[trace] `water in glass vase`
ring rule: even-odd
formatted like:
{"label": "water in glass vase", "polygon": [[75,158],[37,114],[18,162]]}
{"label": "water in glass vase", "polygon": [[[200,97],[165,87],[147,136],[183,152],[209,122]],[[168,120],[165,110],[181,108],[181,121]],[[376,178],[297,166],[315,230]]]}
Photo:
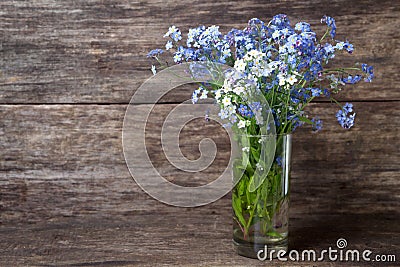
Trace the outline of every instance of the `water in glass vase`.
{"label": "water in glass vase", "polygon": [[[270,253],[273,249],[275,253],[268,254],[276,257],[276,253],[281,250],[287,252],[288,239],[289,184],[291,147],[291,135],[278,135],[276,138],[276,148],[275,153],[262,153],[263,147],[272,144],[269,142],[262,142],[263,136],[247,136],[246,139],[242,138],[238,138],[239,147],[242,147],[242,153],[238,153],[237,159],[234,163],[233,170],[234,179],[236,183],[232,191],[233,220],[233,241],[236,252],[240,255],[253,258],[257,258],[258,251],[267,249]],[[268,167],[267,160],[273,163]]]}

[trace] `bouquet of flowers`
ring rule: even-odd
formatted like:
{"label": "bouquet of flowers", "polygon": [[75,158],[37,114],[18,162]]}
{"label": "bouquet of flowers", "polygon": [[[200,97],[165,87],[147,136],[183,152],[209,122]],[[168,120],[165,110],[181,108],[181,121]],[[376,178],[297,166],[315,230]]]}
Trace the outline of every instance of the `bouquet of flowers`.
{"label": "bouquet of flowers", "polygon": [[[257,242],[256,232],[269,239],[284,240],[287,229],[279,230],[277,224],[285,224],[277,218],[287,204],[287,194],[282,194],[281,181],[284,177],[282,146],[285,134],[289,134],[304,124],[309,124],[314,132],[321,130],[323,125],[321,120],[316,116],[310,119],[305,109],[307,105],[317,97],[325,97],[340,107],[335,117],[343,128],[350,129],[354,124],[356,114],[351,103],[340,104],[333,96],[350,84],[355,84],[361,81],[371,82],[374,76],[373,67],[366,64],[358,64],[342,67],[334,66],[331,62],[338,53],[353,54],[354,46],[347,41],[335,40],[336,28],[335,19],[326,15],[320,20],[328,27],[319,39],[308,23],[300,22],[292,26],[287,16],[279,13],[266,23],[254,17],[243,30],[233,29],[223,36],[218,26],[200,26],[189,30],[186,41],[183,43],[181,31],[172,25],[164,35],[167,40],[165,50],[170,51],[176,64],[193,61],[216,62],[228,65],[235,70],[227,75],[223,85],[202,84],[192,93],[192,100],[194,104],[200,99],[213,98],[220,107],[219,116],[227,121],[226,125],[239,135],[246,134],[249,138],[243,140],[237,137],[243,152],[242,159],[235,162],[234,170],[241,170],[241,178],[233,189],[233,205],[235,224],[240,235],[237,240]],[[270,127],[276,127],[276,151],[270,165],[266,164],[268,155],[263,156],[261,147],[263,142],[262,137]],[[161,60],[162,49],[156,49],[149,52],[147,56],[157,59],[162,68],[166,66]],[[257,91],[268,104],[268,111],[262,101],[249,101],[249,95]],[[267,110],[272,116],[272,125],[263,123]],[[152,71],[156,74],[156,68],[153,64]],[[261,173],[264,168],[267,172]]]}

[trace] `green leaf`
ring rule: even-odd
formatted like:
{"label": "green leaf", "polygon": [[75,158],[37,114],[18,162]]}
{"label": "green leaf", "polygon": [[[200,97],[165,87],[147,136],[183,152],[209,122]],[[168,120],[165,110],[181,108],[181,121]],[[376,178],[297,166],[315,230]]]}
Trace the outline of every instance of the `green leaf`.
{"label": "green leaf", "polygon": [[245,152],[243,152],[242,160],[242,164],[243,166],[247,166],[249,161],[248,152],[243,151]]}
{"label": "green leaf", "polygon": [[250,163],[248,163],[246,167],[246,171],[250,174],[249,175],[255,172],[254,171],[254,170]]}
{"label": "green leaf", "polygon": [[309,124],[312,124],[312,121],[309,119],[305,117],[299,117],[299,120]]}
{"label": "green leaf", "polygon": [[242,225],[243,226],[247,225],[246,224],[246,222],[242,214],[242,212],[241,201],[239,197],[233,196],[233,202],[232,200],[233,209],[237,218]]}
{"label": "green leaf", "polygon": [[241,138],[242,156],[242,165],[246,167],[249,161],[249,153],[250,152],[242,150],[245,148],[249,148],[250,146],[250,142],[247,136],[246,135],[242,135]]}
{"label": "green leaf", "polygon": [[253,156],[256,161],[259,161],[260,156],[260,152],[259,149],[257,149],[253,147],[250,148],[250,149]]}
{"label": "green leaf", "polygon": [[243,173],[245,169],[245,167],[241,165],[241,161],[238,159],[236,159],[233,164],[233,175],[235,180],[234,180],[235,182],[241,179]]}
{"label": "green leaf", "polygon": [[273,231],[275,232],[267,232],[267,235],[274,237],[282,237],[282,235],[277,232]]}
{"label": "green leaf", "polygon": [[[243,180],[241,180],[238,185],[238,192],[241,197],[244,193],[245,187],[245,181]],[[241,178],[245,179],[248,178],[244,175],[245,176]]]}
{"label": "green leaf", "polygon": [[265,172],[256,170],[251,178],[248,186],[248,190],[251,192],[253,192],[257,190],[264,181],[267,176],[267,173]]}

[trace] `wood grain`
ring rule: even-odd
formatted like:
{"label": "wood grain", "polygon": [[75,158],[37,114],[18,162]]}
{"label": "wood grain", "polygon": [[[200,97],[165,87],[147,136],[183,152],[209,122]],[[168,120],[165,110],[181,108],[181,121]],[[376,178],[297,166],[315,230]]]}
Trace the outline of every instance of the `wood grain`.
{"label": "wood grain", "polygon": [[[349,88],[339,97],[343,101],[353,101],[357,113],[356,126],[349,131],[342,130],[334,120],[335,106],[323,100],[310,106],[309,111],[324,120],[324,131],[313,135],[307,127],[300,130],[294,135],[290,217],[290,248],[299,250],[335,247],[337,238],[347,238],[349,249],[370,249],[375,254],[394,254],[400,260],[399,166],[400,90],[398,64],[400,57],[400,4],[390,0],[377,1],[367,0],[266,1],[258,0],[232,1],[158,1],[98,0],[80,1],[70,0],[60,1],[46,0],[28,1],[2,0],[0,6],[0,266],[158,266],[162,265],[209,266],[302,266],[369,265],[365,262],[350,263],[336,262],[260,262],[234,255],[231,242],[231,211],[229,195],[207,206],[196,208],[177,208],[162,204],[148,196],[133,180],[125,163],[122,147],[122,128],[125,111],[132,95],[150,75],[151,61],[144,56],[151,49],[164,46],[163,34],[172,23],[184,30],[199,24],[220,25],[223,32],[233,27],[243,27],[249,18],[256,17],[267,20],[277,13],[286,13],[295,21],[309,20],[317,31],[323,30],[318,20],[325,14],[335,17],[338,28],[338,39],[349,39],[357,48],[351,57],[337,57],[339,63],[367,62],[375,66],[376,78],[372,84],[362,84]],[[198,143],[204,137],[212,137],[218,145],[218,156],[211,167],[199,173],[185,173],[174,168],[166,159],[160,144],[161,125],[169,111],[179,103],[189,98],[191,87],[180,87],[165,96],[154,109],[146,129],[147,148],[154,165],[165,178],[179,185],[198,186],[216,179],[225,166],[229,153],[228,139],[218,125],[198,120],[186,125],[180,136],[180,146],[184,155],[193,160],[199,156]],[[144,111],[149,105],[139,105]]]}
{"label": "wood grain", "polygon": [[[237,2],[225,1],[209,2],[177,1],[167,2],[151,1],[131,3],[127,1],[97,1],[77,2],[73,1],[35,1],[29,3],[25,1],[1,1],[0,7],[3,11],[0,22],[0,51],[1,55],[0,68],[0,103],[128,103],[131,96],[144,80],[151,76],[150,67],[153,62],[145,57],[148,50],[164,46],[165,42],[162,36],[170,24],[175,24],[184,30],[202,23],[208,25],[215,24],[222,25],[221,30],[226,31],[233,26],[243,28],[249,18],[258,17],[268,21],[275,13],[284,12],[293,17],[293,21],[306,20],[312,22],[317,30],[322,31],[319,20],[325,13],[336,17],[338,28],[338,38],[352,40],[357,50],[346,62],[350,65],[356,62],[367,62],[374,65],[376,70],[376,79],[373,84],[360,84],[356,89],[350,89],[342,95],[342,99],[363,100],[400,100],[400,78],[397,66],[400,56],[400,37],[398,29],[400,25],[400,6],[392,1],[357,1],[356,5],[343,1],[269,1],[245,1]],[[182,90],[176,94],[165,98],[163,102],[174,102],[187,99],[188,95]]]}
{"label": "wood grain", "polygon": [[[0,215],[3,255],[1,261],[23,264],[59,263],[66,264],[82,264],[86,262],[113,265],[153,265],[157,262],[167,263],[196,264],[201,259],[212,265],[254,263],[231,254],[230,245],[230,211],[229,196],[211,205],[194,209],[173,208],[159,203],[145,194],[131,179],[123,158],[121,144],[122,119],[126,105],[1,105],[2,125],[2,145],[0,185],[1,190]],[[357,103],[358,125],[350,131],[345,131],[327,120],[336,109],[332,105],[322,103],[312,105],[310,112],[321,114],[321,119],[326,119],[325,130],[317,135],[309,135],[309,128],[300,131],[294,136],[291,208],[292,247],[306,249],[332,245],[337,238],[344,236],[357,248],[373,248],[379,251],[397,253],[399,244],[398,213],[398,165],[400,154],[392,142],[398,134],[399,114],[396,103]],[[212,167],[204,174],[186,175],[170,166],[160,153],[159,140],[160,123],[174,105],[157,105],[152,115],[153,124],[148,131],[149,153],[158,169],[176,183],[192,186],[202,184],[218,176],[220,165]],[[221,129],[214,126],[199,127],[200,123],[192,123],[182,132],[181,145],[184,153],[196,153],[198,143],[193,144],[193,136],[212,136]],[[385,122],[390,118],[396,123],[389,128]],[[316,235],[315,242],[310,241],[309,235]]]}

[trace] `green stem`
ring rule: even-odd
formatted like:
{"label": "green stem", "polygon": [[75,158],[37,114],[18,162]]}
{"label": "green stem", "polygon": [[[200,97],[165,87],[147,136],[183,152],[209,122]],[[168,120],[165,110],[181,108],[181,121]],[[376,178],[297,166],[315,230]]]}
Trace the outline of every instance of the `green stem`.
{"label": "green stem", "polygon": [[285,122],[285,127],[287,127],[288,121],[288,115],[289,107],[290,93],[290,89],[288,89],[286,103],[286,107]]}
{"label": "green stem", "polygon": [[322,37],[319,42],[321,43],[323,40],[328,34],[330,30],[330,27],[328,27],[326,31]]}
{"label": "green stem", "polygon": [[345,68],[340,68],[326,69],[322,72],[324,73],[333,72],[346,72],[348,70],[356,70],[360,71],[362,69],[355,67],[349,67]]}
{"label": "green stem", "polygon": [[337,104],[341,109],[342,107],[342,105],[335,99],[331,97],[330,100]]}
{"label": "green stem", "polygon": [[249,229],[254,216],[254,212],[257,206],[259,198],[259,189],[257,189],[257,194],[255,202],[252,209],[249,214],[249,219],[245,227],[245,230],[248,232]]}

